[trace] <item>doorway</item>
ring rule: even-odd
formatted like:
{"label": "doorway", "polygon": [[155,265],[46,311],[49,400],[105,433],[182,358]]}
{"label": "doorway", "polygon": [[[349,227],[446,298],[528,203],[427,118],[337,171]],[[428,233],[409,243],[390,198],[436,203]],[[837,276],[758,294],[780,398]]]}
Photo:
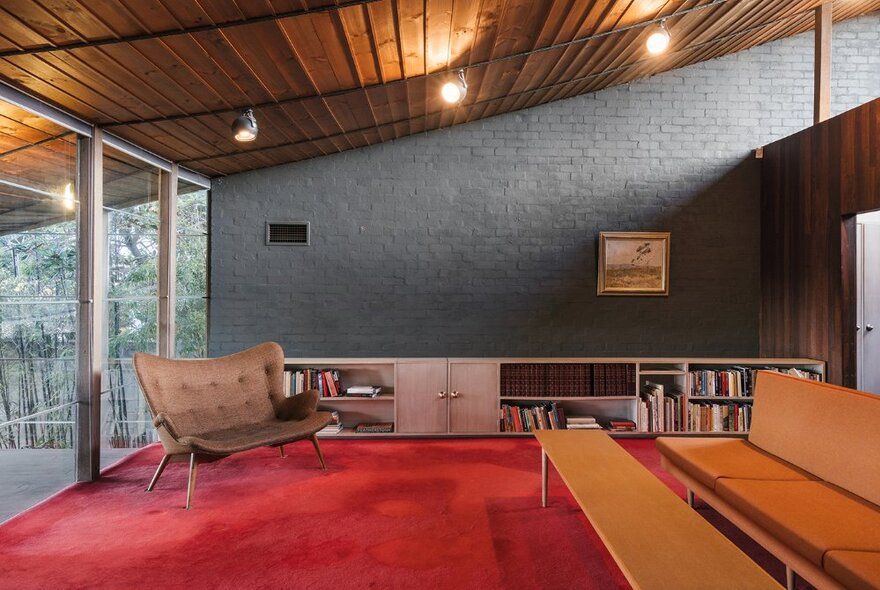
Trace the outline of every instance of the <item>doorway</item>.
{"label": "doorway", "polygon": [[857,386],[860,390],[880,394],[880,210],[868,213],[860,214],[856,217],[857,271],[857,325],[856,329],[857,379]]}

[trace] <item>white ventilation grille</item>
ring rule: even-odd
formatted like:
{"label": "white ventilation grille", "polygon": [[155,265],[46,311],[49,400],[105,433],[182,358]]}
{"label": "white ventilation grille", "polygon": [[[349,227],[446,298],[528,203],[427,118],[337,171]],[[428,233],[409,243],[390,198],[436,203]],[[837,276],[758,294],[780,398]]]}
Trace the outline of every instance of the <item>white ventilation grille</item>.
{"label": "white ventilation grille", "polygon": [[309,245],[310,241],[310,227],[308,222],[286,222],[282,223],[270,222],[266,226],[266,241],[267,245]]}

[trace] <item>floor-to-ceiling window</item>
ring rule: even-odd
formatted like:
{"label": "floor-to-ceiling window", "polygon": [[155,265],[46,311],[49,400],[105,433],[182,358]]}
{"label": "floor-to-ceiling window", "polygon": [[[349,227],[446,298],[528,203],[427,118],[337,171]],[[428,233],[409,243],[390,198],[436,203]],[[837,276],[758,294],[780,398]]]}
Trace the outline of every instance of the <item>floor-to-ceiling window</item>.
{"label": "floor-to-ceiling window", "polygon": [[0,522],[74,480],[74,429],[77,359],[77,283],[78,261],[77,238],[77,136],[73,132],[0,100]]}
{"label": "floor-to-ceiling window", "polygon": [[208,190],[186,181],[180,181],[178,185],[177,212],[176,273],[176,285],[175,342],[176,356],[183,358],[203,357],[207,356],[207,314],[208,224]]}
{"label": "floor-to-ceiling window", "polygon": [[133,372],[132,358],[135,352],[158,353],[158,305],[159,211],[160,169],[104,145],[104,223],[106,234],[106,322],[105,326],[107,365],[104,372],[102,398],[102,445],[101,464],[105,466],[134,449],[155,441],[154,431],[147,408]]}
{"label": "floor-to-ceiling window", "polygon": [[[91,422],[89,376],[77,373],[95,362],[101,363],[100,425],[101,467],[157,439],[148,410],[133,373],[132,356],[139,351],[191,358],[205,356],[207,343],[208,193],[199,176],[186,172],[174,186],[177,167],[114,137],[95,144],[89,137],[103,134],[45,105],[35,105],[28,98],[21,103],[33,111],[0,100],[0,523],[75,480],[95,477],[91,462],[95,449],[88,434]],[[93,179],[102,191],[91,193],[94,152],[100,154],[102,177]],[[165,226],[159,204],[177,213]],[[103,313],[91,320],[92,299]],[[98,350],[91,350],[91,332],[99,338]],[[100,220],[98,237],[90,232],[96,217]],[[160,289],[167,289],[174,299],[160,298]],[[174,248],[161,252],[160,243]]]}

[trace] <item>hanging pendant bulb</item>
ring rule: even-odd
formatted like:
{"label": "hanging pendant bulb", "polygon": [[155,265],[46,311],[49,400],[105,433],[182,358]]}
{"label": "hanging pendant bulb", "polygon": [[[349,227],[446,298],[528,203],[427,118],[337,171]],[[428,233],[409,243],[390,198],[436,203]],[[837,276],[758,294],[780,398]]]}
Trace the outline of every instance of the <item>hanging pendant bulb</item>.
{"label": "hanging pendant bulb", "polygon": [[238,141],[243,142],[248,142],[256,139],[258,132],[258,126],[252,109],[247,109],[242,115],[236,118],[232,125],[232,130],[234,134],[234,138]]}
{"label": "hanging pendant bulb", "polygon": [[467,84],[465,78],[464,71],[463,69],[458,71],[458,79],[456,80],[445,83],[441,89],[441,96],[446,102],[452,104],[461,102],[465,97],[467,93]]}
{"label": "hanging pendant bulb", "polygon": [[648,37],[646,44],[647,49],[650,53],[655,55],[664,52],[668,47],[671,39],[671,35],[666,27],[664,19],[660,24],[656,30]]}

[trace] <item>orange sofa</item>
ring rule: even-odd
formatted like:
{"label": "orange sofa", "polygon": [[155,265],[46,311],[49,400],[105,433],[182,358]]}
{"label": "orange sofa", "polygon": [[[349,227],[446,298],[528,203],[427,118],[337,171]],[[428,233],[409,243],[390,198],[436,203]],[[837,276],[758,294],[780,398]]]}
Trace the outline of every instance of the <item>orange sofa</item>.
{"label": "orange sofa", "polygon": [[663,467],[701,498],[781,560],[789,570],[789,587],[793,585],[793,571],[818,588],[880,589],[880,396],[762,370],[757,376],[752,423],[748,438],[685,438],[663,437],[656,439]]}

